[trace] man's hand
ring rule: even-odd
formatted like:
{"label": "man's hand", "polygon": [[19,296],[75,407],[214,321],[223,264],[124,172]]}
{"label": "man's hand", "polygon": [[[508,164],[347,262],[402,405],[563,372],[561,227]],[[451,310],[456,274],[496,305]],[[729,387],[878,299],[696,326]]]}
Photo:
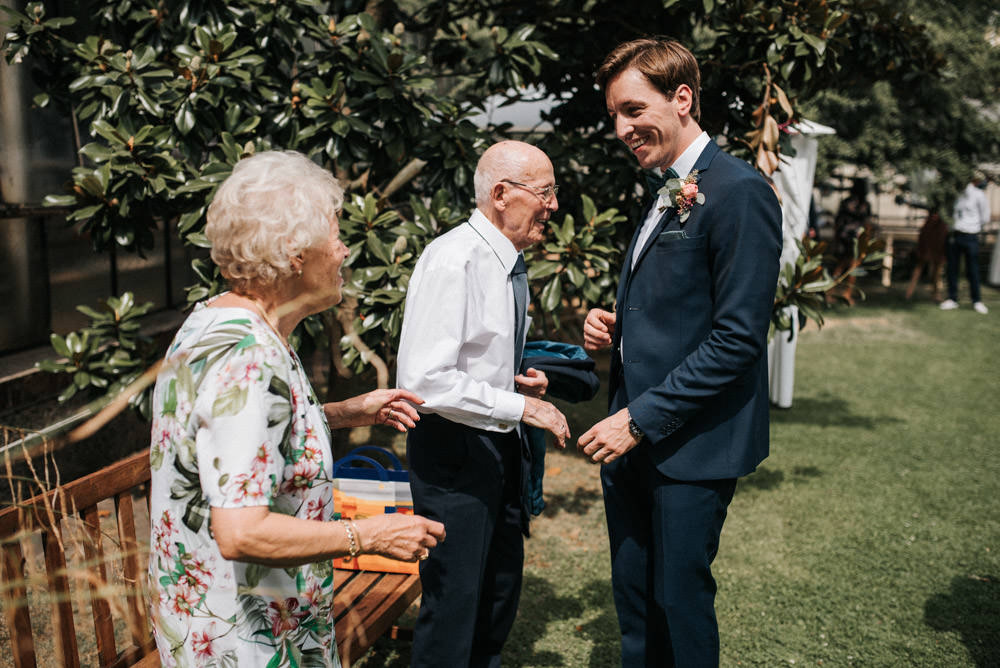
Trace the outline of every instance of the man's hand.
{"label": "man's hand", "polygon": [[558,447],[565,448],[566,441],[571,436],[566,418],[553,404],[531,396],[526,396],[524,411],[520,420],[526,424],[544,429],[552,433],[556,440]]}
{"label": "man's hand", "polygon": [[543,397],[547,390],[548,381],[545,373],[539,370],[532,368],[528,368],[524,375],[515,375],[514,379],[516,386],[518,392],[527,396],[539,398]]}
{"label": "man's hand", "polygon": [[629,413],[626,407],[595,425],[578,439],[578,448],[595,463],[610,463],[620,457],[640,443],[632,435],[628,428]]}
{"label": "man's hand", "polygon": [[609,347],[612,342],[612,335],[616,320],[615,313],[595,308],[588,312],[583,328],[584,340],[584,348],[593,351],[599,350]]}

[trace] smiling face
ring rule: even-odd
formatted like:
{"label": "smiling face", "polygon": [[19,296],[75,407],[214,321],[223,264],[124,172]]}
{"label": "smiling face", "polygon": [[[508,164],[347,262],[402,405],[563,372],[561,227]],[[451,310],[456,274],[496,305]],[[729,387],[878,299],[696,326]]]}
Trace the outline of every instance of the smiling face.
{"label": "smiling face", "polygon": [[342,289],[344,280],[341,274],[342,267],[350,251],[339,237],[339,221],[336,214],[329,219],[329,235],[324,241],[305,250],[301,255],[301,274],[298,278],[302,293],[311,302],[316,302],[310,311],[318,312],[340,303],[342,299]]}
{"label": "smiling face", "polygon": [[698,125],[690,116],[691,100],[691,89],[682,83],[677,89],[670,100],[637,69],[630,67],[622,71],[609,81],[605,89],[607,109],[615,128],[616,136],[625,143],[644,169],[665,169],[673,163],[700,132]]}
{"label": "smiling face", "polygon": [[491,191],[491,203],[493,211],[486,213],[519,252],[544,240],[548,224],[553,213],[558,210],[558,200],[554,191],[543,192],[547,188],[555,186],[553,166],[544,152],[532,146],[515,142],[506,142],[491,148],[498,151],[496,158],[502,159],[503,155],[511,157],[509,164],[518,166],[518,170],[511,170],[507,177],[494,184]]}

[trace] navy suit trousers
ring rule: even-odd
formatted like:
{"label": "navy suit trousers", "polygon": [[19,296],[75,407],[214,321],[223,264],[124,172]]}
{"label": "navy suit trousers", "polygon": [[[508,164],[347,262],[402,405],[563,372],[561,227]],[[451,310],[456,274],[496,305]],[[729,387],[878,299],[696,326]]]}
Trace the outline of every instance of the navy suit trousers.
{"label": "navy suit trousers", "polygon": [[719,660],[719,634],[714,608],[716,586],[710,567],[718,550],[720,533],[736,486],[736,479],[701,481],[679,481],[666,477],[657,470],[645,449],[651,446],[646,441],[621,458],[601,468],[611,552],[613,589],[622,637],[622,668],[679,666],[685,668],[717,667]]}
{"label": "navy suit trousers", "polygon": [[523,563],[521,441],[516,431],[507,434],[475,429],[426,413],[407,437],[407,451],[415,513],[444,523],[447,539],[431,550],[429,558],[419,564],[423,596],[414,634],[411,666],[424,668],[500,667],[500,652],[514,622],[521,588]]}

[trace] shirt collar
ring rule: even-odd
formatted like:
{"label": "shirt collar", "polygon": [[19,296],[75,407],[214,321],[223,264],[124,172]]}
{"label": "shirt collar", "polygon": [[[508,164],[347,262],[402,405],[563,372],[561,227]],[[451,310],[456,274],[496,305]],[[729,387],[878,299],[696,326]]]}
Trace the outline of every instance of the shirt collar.
{"label": "shirt collar", "polygon": [[505,272],[509,273],[513,268],[519,253],[507,237],[477,208],[472,214],[468,222],[479,235],[484,239],[501,263]]}
{"label": "shirt collar", "polygon": [[685,178],[693,168],[698,158],[711,139],[706,131],[702,131],[682,153],[671,166],[681,179]]}

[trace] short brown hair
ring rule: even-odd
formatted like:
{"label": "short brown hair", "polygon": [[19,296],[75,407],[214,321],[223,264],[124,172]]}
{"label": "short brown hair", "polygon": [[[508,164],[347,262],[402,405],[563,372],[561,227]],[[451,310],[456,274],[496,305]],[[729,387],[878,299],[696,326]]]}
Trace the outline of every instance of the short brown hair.
{"label": "short brown hair", "polygon": [[681,44],[674,40],[651,38],[643,38],[630,41],[619,45],[607,56],[597,73],[597,84],[603,92],[608,83],[619,74],[632,66],[646,77],[668,100],[672,100],[678,87],[684,83],[692,90],[691,118],[700,123],[700,71],[697,61],[691,52]]}

